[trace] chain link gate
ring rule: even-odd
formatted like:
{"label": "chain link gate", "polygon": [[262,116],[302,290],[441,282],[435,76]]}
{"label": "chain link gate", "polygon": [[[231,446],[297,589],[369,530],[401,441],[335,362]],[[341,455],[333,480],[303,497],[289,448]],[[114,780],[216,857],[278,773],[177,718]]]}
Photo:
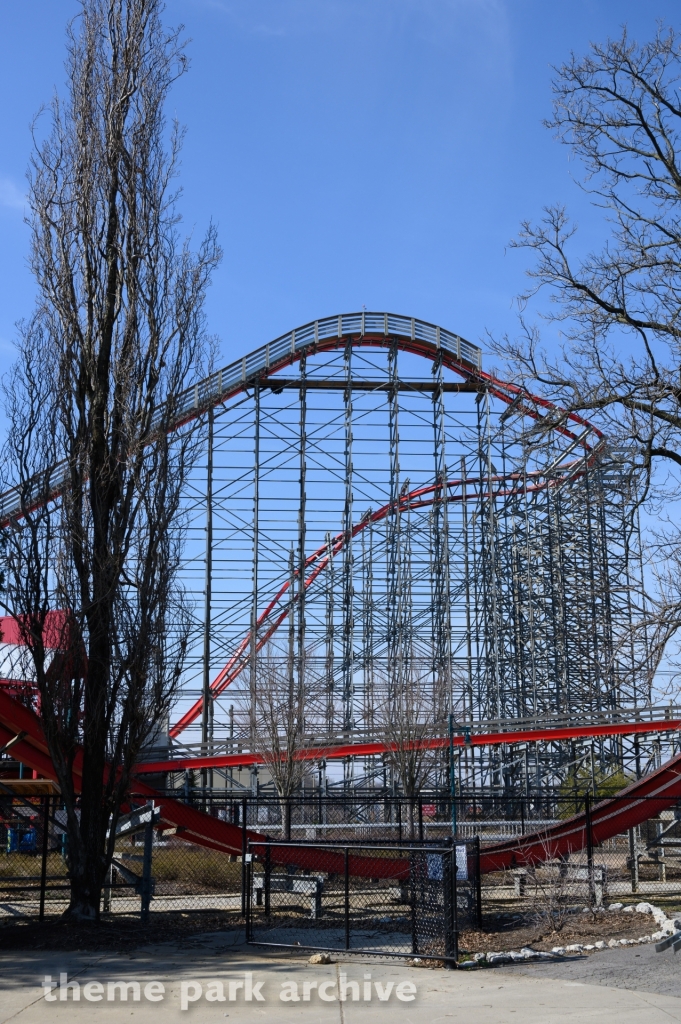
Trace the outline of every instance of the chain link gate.
{"label": "chain link gate", "polygon": [[319,844],[287,842],[250,842],[246,860],[247,942],[259,945],[386,956],[430,958],[454,966],[458,957],[458,927],[479,915],[475,844],[420,845],[358,844]]}

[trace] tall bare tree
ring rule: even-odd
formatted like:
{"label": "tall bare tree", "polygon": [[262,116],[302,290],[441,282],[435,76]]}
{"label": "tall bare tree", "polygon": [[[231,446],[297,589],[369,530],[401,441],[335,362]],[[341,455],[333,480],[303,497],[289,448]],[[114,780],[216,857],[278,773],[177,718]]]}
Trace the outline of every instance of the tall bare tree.
{"label": "tall bare tree", "polygon": [[426,742],[433,737],[437,725],[443,726],[443,722],[436,723],[437,711],[442,705],[440,694],[433,689],[429,668],[419,671],[419,663],[409,657],[401,666],[399,672],[393,673],[390,688],[384,678],[379,686],[385,697],[376,706],[374,712],[376,724],[383,734],[388,749],[384,756],[385,763],[392,768],[408,801],[407,808],[409,838],[415,838],[415,802],[421,791],[437,770],[439,756]]}
{"label": "tall bare tree", "polygon": [[[540,223],[525,222],[514,246],[531,250],[537,258],[529,273],[534,284],[521,298],[521,337],[515,340],[504,339],[496,345],[521,383],[556,402],[556,410],[535,420],[534,436],[553,429],[571,411],[594,415],[614,446],[620,447],[641,466],[644,484],[640,497],[681,498],[681,144],[681,41],[674,31],[660,28],[651,41],[639,46],[624,30],[619,38],[594,46],[585,57],[574,56],[555,73],[553,118],[547,124],[581,161],[586,171],[583,185],[606,222],[607,237],[602,249],[574,256],[575,227],[563,206],[547,207]],[[681,623],[681,577],[669,562],[660,588],[658,652]],[[554,304],[542,315],[556,324],[563,338],[557,352],[548,353],[536,324],[526,321],[525,305],[541,288],[548,288]],[[681,532],[674,526],[657,537],[664,555],[681,553]]]}
{"label": "tall bare tree", "polygon": [[310,765],[299,756],[305,747],[308,729],[320,716],[322,688],[306,667],[296,666],[293,658],[284,656],[273,644],[268,644],[258,656],[256,671],[256,686],[250,690],[256,692],[254,741],[257,750],[262,754],[264,766],[272,778],[281,806],[283,836],[290,839],[290,799],[300,787]]}
{"label": "tall bare tree", "polygon": [[[196,433],[169,431],[176,418],[177,397],[191,376],[204,373],[211,352],[202,312],[206,287],[221,255],[212,226],[195,254],[179,236],[174,179],[183,131],[164,120],[164,103],[172,82],[187,69],[180,34],[163,28],[161,0],[81,0],[81,10],[67,32],[68,97],[51,102],[49,130],[36,141],[29,177],[31,264],[39,289],[35,313],[20,328],[17,363],[4,385],[10,427],[3,455],[10,482],[17,487],[23,507],[7,537],[6,607],[17,617],[33,658],[41,718],[66,807],[71,898],[68,914],[80,919],[98,919],[101,889],[114,841],[106,832],[119,813],[141,745],[169,710],[182,667],[188,627],[178,575],[181,544],[181,491],[195,455]],[[82,771],[82,793],[78,799],[72,768]],[[48,646],[58,646],[61,655],[50,664]],[[56,500],[41,501],[56,489]],[[83,766],[75,762],[80,744]]]}

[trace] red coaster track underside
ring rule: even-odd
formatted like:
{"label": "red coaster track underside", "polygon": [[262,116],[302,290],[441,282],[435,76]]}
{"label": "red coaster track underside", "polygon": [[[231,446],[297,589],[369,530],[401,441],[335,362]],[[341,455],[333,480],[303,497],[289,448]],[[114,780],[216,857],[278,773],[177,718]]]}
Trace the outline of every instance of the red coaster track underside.
{"label": "red coaster track underside", "polygon": [[[658,814],[675,799],[681,799],[681,755],[677,755],[655,772],[637,781],[612,798],[595,806],[591,813],[593,843],[597,845]],[[549,829],[485,847],[481,856],[481,873],[537,863],[583,849],[586,844],[586,823],[584,814],[573,817]],[[242,834],[240,827],[219,820],[166,796],[140,780],[135,782],[135,792],[154,800],[161,812],[161,828],[176,828],[183,838],[193,843],[226,853],[241,854]],[[21,734],[25,734],[12,748],[14,756],[44,777],[57,781],[39,718],[7,693],[0,690],[0,747]],[[271,854],[276,863],[294,863],[301,868],[337,873],[343,870],[343,856],[313,848],[275,848]],[[408,875],[408,861],[366,856],[351,855],[350,871],[354,876],[399,879]],[[255,853],[265,836],[249,829],[247,836]],[[656,730],[680,728],[677,721],[660,723],[636,723],[636,725],[654,726]],[[74,764],[74,781],[78,790],[82,769],[82,757],[79,753]],[[503,742],[512,742],[511,735],[528,740],[529,734],[505,734]],[[608,727],[623,730],[624,725]],[[627,726],[627,731],[635,731],[633,726]]]}

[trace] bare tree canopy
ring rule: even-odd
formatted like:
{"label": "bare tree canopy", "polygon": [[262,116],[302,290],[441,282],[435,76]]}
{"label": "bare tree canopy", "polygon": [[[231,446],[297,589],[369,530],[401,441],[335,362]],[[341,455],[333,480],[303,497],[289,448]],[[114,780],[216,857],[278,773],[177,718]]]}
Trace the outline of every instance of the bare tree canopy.
{"label": "bare tree canopy", "polygon": [[[521,298],[521,337],[506,338],[494,345],[520,383],[555,402],[554,412],[538,414],[532,433],[540,438],[570,412],[585,413],[604,430],[612,448],[623,447],[625,461],[638,465],[643,482],[638,499],[679,500],[681,489],[678,470],[681,458],[681,41],[675,31],[661,27],[652,41],[639,46],[626,32],[557,69],[554,84],[554,116],[547,124],[581,161],[586,171],[583,186],[606,223],[607,237],[601,250],[574,257],[576,228],[562,206],[548,207],[539,223],[524,222],[514,247],[530,249],[537,259],[528,273],[534,283]],[[657,661],[670,637],[681,625],[681,533],[673,522],[656,533],[659,593],[653,614]],[[553,303],[541,316],[557,325],[563,343],[549,353],[536,324],[525,319],[527,303],[542,289],[548,289]]]}
{"label": "bare tree canopy", "polygon": [[[626,35],[603,46],[594,45],[586,58],[574,57],[558,70],[554,85],[554,117],[548,124],[582,161],[586,170],[585,186],[610,219],[610,236],[601,250],[574,261],[569,252],[575,229],[563,207],[548,208],[540,224],[525,222],[514,246],[533,249],[538,259],[529,273],[535,284],[522,298],[523,305],[544,285],[551,290],[554,306],[547,316],[560,323],[566,342],[558,358],[551,358],[541,347],[538,333],[528,326],[520,343],[505,342],[500,348],[532,388],[538,382],[565,410],[598,411],[611,433],[636,443],[647,467],[657,458],[681,465],[681,395],[679,374],[681,333],[681,43],[673,30],[659,31],[654,40],[640,47]],[[625,331],[631,356],[620,356]]]}
{"label": "bare tree canopy", "polygon": [[291,645],[288,655],[269,642],[256,660],[256,681],[250,692],[255,695],[253,745],[262,755],[265,768],[272,778],[281,805],[283,836],[290,839],[290,798],[297,792],[310,768],[309,763],[300,756],[308,742],[308,734],[314,730],[321,716],[319,710],[322,700],[323,690],[320,680],[304,665],[296,665]]}
{"label": "bare tree canopy", "polygon": [[441,754],[428,746],[426,741],[432,737],[436,728],[443,725],[441,711],[444,701],[438,687],[434,687],[429,667],[410,657],[392,675],[390,682],[382,679],[380,687],[387,697],[374,708],[375,720],[382,732],[388,748],[384,756],[384,763],[392,769],[408,801],[408,832],[410,839],[415,837],[415,801],[421,791],[433,778],[441,764]]}
{"label": "bare tree canopy", "polygon": [[[3,457],[9,480],[23,495],[23,513],[7,533],[5,606],[18,620],[32,655],[42,720],[66,808],[72,916],[98,918],[102,884],[113,847],[113,829],[141,744],[166,718],[181,671],[188,625],[177,574],[182,541],[180,495],[196,450],[196,434],[168,435],[176,395],[195,377],[205,374],[211,351],[202,311],[207,284],[221,255],[212,226],[197,253],[180,239],[174,185],[182,130],[166,122],[162,108],[172,83],[187,68],[179,33],[162,26],[160,0],[81,0],[81,12],[67,30],[68,96],[51,102],[49,132],[39,141],[40,118],[29,178],[31,265],[39,288],[35,312],[20,328],[18,359],[4,386],[10,427]],[[36,478],[49,494],[52,480],[66,469],[68,483],[59,500],[34,508]],[[78,800],[72,773],[79,743],[82,747],[82,794]],[[62,653],[51,661],[48,646],[57,646]]]}

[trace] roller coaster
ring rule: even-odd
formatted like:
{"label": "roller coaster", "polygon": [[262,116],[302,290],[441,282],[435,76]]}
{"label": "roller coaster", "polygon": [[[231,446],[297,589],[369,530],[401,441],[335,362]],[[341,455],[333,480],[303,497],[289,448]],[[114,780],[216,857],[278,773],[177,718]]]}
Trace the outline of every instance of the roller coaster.
{"label": "roller coaster", "polygon": [[[570,771],[589,764],[626,772],[643,786],[675,787],[677,713],[652,706],[652,671],[641,624],[645,615],[640,539],[634,504],[637,471],[628,452],[614,450],[596,427],[482,368],[482,350],[454,333],[418,319],[366,311],[317,320],[276,339],[190,387],[176,401],[174,427],[199,431],[204,452],[183,499],[187,531],[182,578],[194,612],[194,630],[175,723],[147,749],[137,777],[164,775],[163,813],[195,841],[234,852],[242,846],[232,827],[174,799],[183,780],[201,773],[202,791],[236,795],[270,785],[256,738],[259,684],[265,661],[295,676],[306,700],[306,736],[296,756],[308,761],[327,791],[396,786],[386,767],[394,693],[410,686],[428,696],[420,711],[431,723],[425,743],[435,752],[432,785],[448,787],[448,758],[455,747],[459,791],[507,800],[510,793],[551,794]],[[24,732],[14,754],[47,778],[54,776],[38,724],[10,695],[23,663],[7,623],[0,695],[0,746]],[[0,527],[8,528],[26,508],[27,497],[11,490],[0,497]],[[58,500],[66,484],[65,467],[55,467],[47,494],[38,481],[27,505]],[[631,824],[640,808],[619,814]],[[565,843],[578,842],[578,821]],[[539,427],[528,440],[527,421]]]}

